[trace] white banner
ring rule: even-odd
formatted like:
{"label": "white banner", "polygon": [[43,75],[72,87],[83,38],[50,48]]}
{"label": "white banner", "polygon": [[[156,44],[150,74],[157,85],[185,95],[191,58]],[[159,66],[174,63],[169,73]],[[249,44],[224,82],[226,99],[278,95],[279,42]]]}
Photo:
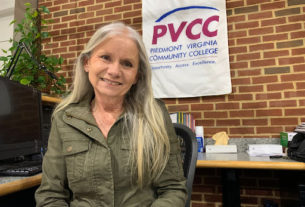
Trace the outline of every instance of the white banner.
{"label": "white banner", "polygon": [[225,0],[142,0],[143,34],[143,38],[147,51],[153,74],[152,81],[155,97],[160,98],[191,97],[226,94],[231,92],[231,85],[229,61],[228,49],[227,28]]}

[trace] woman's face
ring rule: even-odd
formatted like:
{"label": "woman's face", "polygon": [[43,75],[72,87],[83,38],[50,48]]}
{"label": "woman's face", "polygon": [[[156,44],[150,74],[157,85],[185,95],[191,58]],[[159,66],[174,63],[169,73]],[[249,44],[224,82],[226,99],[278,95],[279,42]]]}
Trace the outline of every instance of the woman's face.
{"label": "woman's face", "polygon": [[86,72],[88,72],[89,80],[94,89],[95,95],[101,98],[120,98],[124,99],[125,94],[129,91],[133,84],[137,83],[137,76],[139,64],[139,52],[135,42],[127,36],[123,35],[116,35],[106,39],[95,48],[92,52],[91,56],[85,63],[84,67]]}

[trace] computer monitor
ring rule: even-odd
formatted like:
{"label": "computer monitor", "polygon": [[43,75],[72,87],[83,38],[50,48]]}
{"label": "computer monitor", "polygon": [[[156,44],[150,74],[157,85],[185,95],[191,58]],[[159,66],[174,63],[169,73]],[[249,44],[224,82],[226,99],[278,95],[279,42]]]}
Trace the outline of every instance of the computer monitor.
{"label": "computer monitor", "polygon": [[23,85],[17,82],[1,77],[0,78],[0,160],[13,159],[41,153],[42,145],[42,118],[41,95],[40,91],[28,86]]}

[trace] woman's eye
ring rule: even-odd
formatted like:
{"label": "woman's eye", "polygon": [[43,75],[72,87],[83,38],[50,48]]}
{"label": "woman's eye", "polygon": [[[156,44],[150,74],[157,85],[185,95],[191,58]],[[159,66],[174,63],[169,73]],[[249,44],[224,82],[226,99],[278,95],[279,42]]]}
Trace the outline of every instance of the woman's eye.
{"label": "woman's eye", "polygon": [[127,61],[125,61],[124,60],[123,65],[127,67],[132,67],[133,66],[131,62]]}
{"label": "woman's eye", "polygon": [[101,55],[103,56],[99,56],[103,59],[106,60],[110,60],[110,56],[106,55]]}

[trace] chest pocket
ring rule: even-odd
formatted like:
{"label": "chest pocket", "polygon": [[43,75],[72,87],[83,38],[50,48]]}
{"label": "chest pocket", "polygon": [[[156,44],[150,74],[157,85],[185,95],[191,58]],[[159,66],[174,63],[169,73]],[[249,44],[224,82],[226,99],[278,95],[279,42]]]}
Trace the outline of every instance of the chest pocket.
{"label": "chest pocket", "polygon": [[86,162],[88,160],[89,140],[70,140],[68,141],[64,141],[63,146],[63,153],[65,157],[67,172],[68,179],[72,182],[77,182],[78,180],[82,180],[84,176],[84,172],[87,165]]}

